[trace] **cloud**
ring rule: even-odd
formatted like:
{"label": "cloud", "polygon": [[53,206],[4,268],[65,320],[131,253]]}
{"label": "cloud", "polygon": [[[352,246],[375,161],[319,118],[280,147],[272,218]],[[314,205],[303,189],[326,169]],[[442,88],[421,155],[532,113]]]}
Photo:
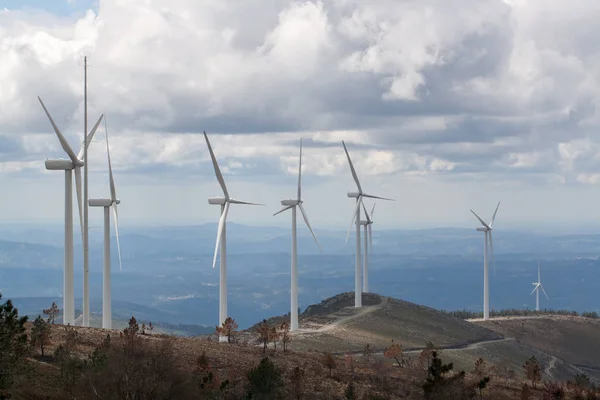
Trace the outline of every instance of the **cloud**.
{"label": "cloud", "polygon": [[[305,149],[303,170],[310,184],[352,189],[347,162],[339,142],[345,139],[360,176],[372,182],[431,180],[435,185],[444,180],[467,188],[473,182],[494,179],[498,184],[567,186],[600,184],[598,154],[600,52],[595,45],[600,7],[587,1],[497,0],[408,0],[260,1],[156,0],[152,2],[100,0],[96,8],[70,17],[36,9],[0,11],[0,171],[11,176],[56,176],[43,169],[42,158],[64,156],[37,101],[40,94],[74,149],[81,141],[83,126],[82,54],[89,55],[89,123],[105,112],[111,132],[111,152],[118,181],[160,186],[164,180],[215,185],[202,131],[208,132],[228,182],[264,180],[280,187],[297,173],[298,141],[303,136]],[[96,166],[98,186],[105,163],[104,143],[92,145],[90,163]]]}

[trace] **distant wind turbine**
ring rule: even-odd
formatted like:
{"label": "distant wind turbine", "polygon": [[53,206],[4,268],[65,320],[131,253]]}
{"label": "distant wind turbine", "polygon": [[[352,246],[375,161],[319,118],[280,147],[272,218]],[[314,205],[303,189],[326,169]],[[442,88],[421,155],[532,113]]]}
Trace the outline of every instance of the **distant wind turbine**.
{"label": "distant wind turbine", "polygon": [[300,142],[299,168],[297,194],[297,199],[293,200],[284,200],[280,203],[285,207],[273,215],[277,215],[289,209],[292,209],[292,237],[291,272],[291,302],[290,325],[290,330],[294,331],[298,329],[298,293],[297,244],[296,207],[299,207],[305,222],[315,241],[321,252],[322,250],[317,238],[312,229],[305,211],[302,204],[301,189],[302,149],[302,139]]}
{"label": "distant wind turbine", "polygon": [[358,192],[348,192],[347,196],[351,198],[356,198],[356,205],[346,239],[347,243],[354,221],[356,224],[356,246],[355,269],[355,307],[362,307],[361,276],[361,263],[360,218],[361,213],[360,208],[363,197],[393,201],[393,199],[385,198],[364,193],[355,170],[344,141],[342,141],[343,146],[348,160],[352,175],[357,187]]}
{"label": "distant wind turbine", "polygon": [[488,224],[475,213],[472,209],[470,210],[481,223],[483,227],[479,227],[475,230],[484,232],[484,294],[483,317],[484,320],[489,320],[489,284],[488,253],[488,241],[491,252],[492,264],[493,262],[495,273],[495,265],[493,244],[492,235],[492,229],[500,203],[499,201],[490,223]]}
{"label": "distant wind turbine", "polygon": [[68,161],[64,159],[52,160],[46,159],[45,166],[47,170],[65,170],[65,242],[64,255],[65,259],[64,263],[63,298],[63,324],[74,324],[75,318],[74,314],[75,310],[74,301],[74,264],[73,241],[72,172],[75,169],[75,178],[81,233],[83,237],[84,233],[82,211],[82,196],[81,169],[84,165],[86,161],[84,155],[104,115],[101,115],[98,121],[82,144],[78,155],[76,155],[55,123],[49,112],[40,97],[37,97],[44,110],[57,136],[62,148],[69,157]]}
{"label": "distant wind turbine", "polygon": [[117,205],[121,203],[116,196],[116,190],[112,171],[109,144],[105,118],[105,128],[108,164],[110,193],[110,198],[89,199],[89,207],[104,207],[104,249],[103,272],[103,296],[102,327],[105,329],[112,329],[111,276],[110,241],[110,209],[112,209],[114,218],[116,238],[118,253],[120,270],[122,271],[122,266],[118,225],[118,214]]}
{"label": "distant wind turbine", "polygon": [[373,224],[373,220],[372,220],[375,207],[374,203],[370,215],[369,215],[363,201],[362,206],[365,214],[366,220],[361,221],[361,224],[364,228],[364,244],[363,277],[363,290],[361,291],[368,293],[369,291],[368,265],[369,249],[369,245],[372,250],[372,230],[371,225]]}
{"label": "distant wind turbine", "polygon": [[540,304],[539,299],[539,290],[541,289],[549,301],[549,298],[546,293],[542,285],[541,281],[540,264],[538,260],[538,281],[534,283],[531,283],[535,286],[534,288],[530,294],[531,296],[535,291],[536,295],[536,311],[540,311],[539,304]]}
{"label": "distant wind turbine", "polygon": [[[233,199],[229,195],[226,185],[207,135],[204,131],[204,135],[212,161],[217,179],[222,189],[224,197],[212,197],[208,199],[209,205],[221,205],[221,214],[219,219],[216,242],[213,260],[213,269],[215,266],[217,256],[220,250],[220,282],[219,305],[219,327],[223,324],[228,316],[227,313],[227,285],[226,262],[226,221],[228,212],[231,204],[260,205],[264,204],[252,203]],[[220,342],[226,342],[227,338],[224,336],[220,336]]]}

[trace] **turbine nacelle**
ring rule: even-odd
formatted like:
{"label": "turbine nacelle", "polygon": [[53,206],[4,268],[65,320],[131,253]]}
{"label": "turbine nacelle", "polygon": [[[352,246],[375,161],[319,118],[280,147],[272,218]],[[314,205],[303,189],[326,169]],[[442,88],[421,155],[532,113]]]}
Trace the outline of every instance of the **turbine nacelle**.
{"label": "turbine nacelle", "polygon": [[356,192],[348,192],[347,195],[347,197],[352,198],[358,198],[360,195],[360,193]]}
{"label": "turbine nacelle", "polygon": [[479,227],[475,229],[480,232],[484,232],[488,230],[487,228],[483,227]]}
{"label": "turbine nacelle", "polygon": [[227,201],[228,200],[222,197],[211,197],[209,198],[208,199],[208,203],[212,205],[224,205]]}
{"label": "turbine nacelle", "polygon": [[107,199],[102,198],[98,199],[89,199],[88,203],[90,207],[110,207],[113,203],[112,199]]}
{"label": "turbine nacelle", "polygon": [[56,160],[46,160],[45,162],[45,166],[47,170],[73,170],[75,167],[74,163],[69,159],[58,159]]}
{"label": "turbine nacelle", "polygon": [[284,206],[296,206],[303,202],[301,201],[303,200],[282,200],[281,203]]}

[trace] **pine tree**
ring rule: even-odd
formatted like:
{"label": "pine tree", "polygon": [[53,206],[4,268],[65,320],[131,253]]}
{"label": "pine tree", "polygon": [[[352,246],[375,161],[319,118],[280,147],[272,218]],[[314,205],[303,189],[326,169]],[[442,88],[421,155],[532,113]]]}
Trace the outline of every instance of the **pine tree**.
{"label": "pine tree", "polygon": [[215,331],[218,336],[226,336],[228,343],[231,343],[232,339],[235,335],[237,333],[238,325],[232,317],[227,317],[221,326],[217,326]]}
{"label": "pine tree", "polygon": [[[25,325],[27,316],[19,317],[18,310],[13,306],[12,301],[8,300],[4,303],[0,304],[0,392],[9,389],[12,385],[16,376],[21,372],[21,368],[24,364],[27,352],[27,335]],[[3,295],[0,292],[0,301]]]}
{"label": "pine tree", "polygon": [[31,332],[31,343],[33,347],[39,346],[41,352],[42,358],[45,354],[44,353],[46,346],[50,344],[50,338],[51,330],[49,326],[50,322],[46,322],[40,315],[34,320]]}

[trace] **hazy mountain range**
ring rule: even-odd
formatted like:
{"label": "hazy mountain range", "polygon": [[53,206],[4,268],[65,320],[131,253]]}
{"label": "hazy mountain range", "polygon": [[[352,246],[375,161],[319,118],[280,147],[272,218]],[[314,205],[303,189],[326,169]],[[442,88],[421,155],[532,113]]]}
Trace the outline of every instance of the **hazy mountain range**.
{"label": "hazy mountain range", "polygon": [[[218,313],[218,269],[211,268],[216,230],[215,223],[196,226],[121,228],[123,273],[119,269],[114,236],[112,246],[114,315],[125,316],[134,313],[147,319],[175,324],[215,325]],[[481,309],[482,285],[483,235],[473,229],[447,228],[420,230],[380,230],[374,225],[370,272],[371,291],[442,309]],[[494,230],[494,246],[496,254],[496,275],[491,274],[490,287],[492,308],[533,307],[534,299],[529,294],[536,276],[538,259],[542,266],[542,280],[551,300],[542,299],[542,307],[563,308],[594,311],[600,308],[595,284],[600,278],[598,255],[600,251],[600,234],[543,235],[529,232]],[[289,312],[290,229],[271,227],[254,227],[228,223],[229,311],[243,328],[265,317]],[[33,226],[15,225],[0,228],[0,292],[26,308],[26,313],[34,313],[39,304],[39,297],[57,298],[62,294],[63,238],[62,226]],[[325,298],[354,288],[354,236],[345,244],[346,231],[315,230],[325,252],[321,255],[307,230],[299,228],[299,280],[301,309]],[[90,232],[90,282],[93,312],[101,310],[102,231],[96,228]],[[75,228],[75,297],[81,297],[81,238]]]}

